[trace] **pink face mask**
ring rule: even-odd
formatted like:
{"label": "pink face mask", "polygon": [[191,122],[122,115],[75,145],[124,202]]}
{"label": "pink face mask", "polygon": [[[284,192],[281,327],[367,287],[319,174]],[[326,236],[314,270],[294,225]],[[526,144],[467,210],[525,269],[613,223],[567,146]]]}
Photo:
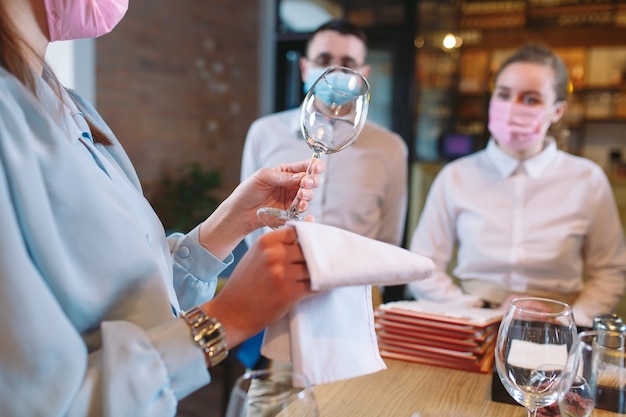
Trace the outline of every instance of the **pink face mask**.
{"label": "pink face mask", "polygon": [[48,21],[50,41],[69,40],[98,37],[110,32],[119,22],[127,11],[129,0],[44,0]]}
{"label": "pink face mask", "polygon": [[544,137],[547,126],[544,127],[543,120],[545,113],[545,109],[518,104],[507,101],[492,99],[489,106],[489,121],[488,128],[491,134],[498,143],[518,151],[522,151],[530,147]]}

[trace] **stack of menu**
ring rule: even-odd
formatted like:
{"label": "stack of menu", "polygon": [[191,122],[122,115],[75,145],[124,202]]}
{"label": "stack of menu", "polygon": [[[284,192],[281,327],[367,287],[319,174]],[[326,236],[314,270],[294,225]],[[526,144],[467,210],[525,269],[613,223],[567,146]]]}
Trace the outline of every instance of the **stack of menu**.
{"label": "stack of menu", "polygon": [[493,364],[495,343],[502,312],[496,310],[458,306],[421,300],[419,301],[400,301],[383,304],[375,310],[376,330],[380,352],[383,357],[482,373],[490,372]]}

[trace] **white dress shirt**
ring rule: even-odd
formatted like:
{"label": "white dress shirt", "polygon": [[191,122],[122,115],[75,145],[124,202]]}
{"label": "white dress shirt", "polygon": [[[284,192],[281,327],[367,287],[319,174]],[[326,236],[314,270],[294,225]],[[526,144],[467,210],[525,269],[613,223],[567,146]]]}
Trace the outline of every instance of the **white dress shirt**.
{"label": "white dress shirt", "polygon": [[600,167],[589,160],[560,151],[552,139],[541,153],[522,162],[505,154],[492,139],[486,149],[447,164],[434,181],[410,245],[412,251],[431,258],[435,262],[436,272],[430,279],[409,283],[409,288],[414,297],[454,302],[466,305],[479,305],[478,297],[463,293],[445,270],[458,243],[457,262],[452,274],[459,279],[477,279],[501,285],[513,292],[542,291],[567,294],[581,292],[573,306],[577,324],[590,327],[594,315],[613,311],[623,296],[625,286],[626,254],[622,229],[609,181]]}
{"label": "white dress shirt", "polygon": [[[322,176],[322,183],[315,191],[315,197],[309,204],[308,214],[312,214],[317,222],[337,227],[374,239],[396,245],[401,245],[404,230],[407,201],[407,177],[408,165],[406,144],[398,135],[374,123],[368,122],[354,143],[340,152],[324,156],[327,168]],[[292,109],[260,118],[253,123],[248,132],[243,152],[241,178],[245,179],[262,167],[272,167],[289,162],[310,159],[314,154],[303,139],[299,125],[299,109]],[[255,232],[246,238],[248,246],[269,228]]]}

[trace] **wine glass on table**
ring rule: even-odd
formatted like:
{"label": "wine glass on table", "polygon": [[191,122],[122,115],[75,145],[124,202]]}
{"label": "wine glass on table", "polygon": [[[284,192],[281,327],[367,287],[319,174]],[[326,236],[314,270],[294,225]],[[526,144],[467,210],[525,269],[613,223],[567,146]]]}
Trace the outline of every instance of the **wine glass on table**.
{"label": "wine glass on table", "polygon": [[318,411],[316,401],[311,387],[306,376],[287,370],[270,368],[247,372],[237,379],[232,389],[225,417],[318,417]]}
{"label": "wine glass on table", "polygon": [[536,417],[538,409],[552,404],[556,402],[562,389],[562,379],[569,356],[577,335],[571,306],[565,303],[549,299],[533,297],[522,297],[511,300],[499,328],[495,351],[495,362],[498,375],[508,393],[520,404],[526,408],[528,417]]}
{"label": "wine glass on table", "polygon": [[[314,153],[306,173],[311,173],[314,161],[323,155],[341,151],[354,142],[361,131],[366,121],[370,98],[370,89],[368,81],[358,72],[349,68],[336,66],[328,68],[316,81],[307,93],[300,109],[300,127],[305,140]],[[272,207],[261,207],[257,212],[258,218],[271,228],[276,229],[284,225],[287,221],[294,220],[298,221],[303,219],[299,206],[301,201],[297,196],[286,210]]]}

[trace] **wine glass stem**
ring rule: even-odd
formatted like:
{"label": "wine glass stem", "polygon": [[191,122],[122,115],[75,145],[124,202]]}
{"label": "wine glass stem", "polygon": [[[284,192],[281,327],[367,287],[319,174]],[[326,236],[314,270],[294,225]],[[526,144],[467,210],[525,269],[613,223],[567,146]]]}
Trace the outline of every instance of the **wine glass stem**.
{"label": "wine glass stem", "polygon": [[528,417],[536,417],[537,413],[537,409],[532,409],[534,410],[528,409],[527,410]]}
{"label": "wine glass stem", "polygon": [[[299,197],[297,192],[294,199],[287,210],[294,218],[299,216],[301,214],[299,208],[300,203],[301,199]],[[323,153],[319,151],[315,151],[314,154],[309,163],[306,171],[306,175],[310,175],[313,171],[313,167],[314,161],[320,158]]]}

